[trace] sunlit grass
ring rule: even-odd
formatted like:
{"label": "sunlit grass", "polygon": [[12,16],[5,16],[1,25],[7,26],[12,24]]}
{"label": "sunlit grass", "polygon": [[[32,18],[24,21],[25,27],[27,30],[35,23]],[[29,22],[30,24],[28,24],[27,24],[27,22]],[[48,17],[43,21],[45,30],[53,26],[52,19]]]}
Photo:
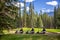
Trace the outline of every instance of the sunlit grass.
{"label": "sunlit grass", "polygon": [[[9,34],[13,33],[11,34],[15,33],[16,30],[20,31],[19,30],[22,28],[18,28],[10,30],[10,32],[7,31],[9,30],[3,30],[4,34]],[[60,32],[60,29],[46,29],[46,32]],[[29,31],[31,31],[32,28],[23,28],[23,30],[24,32]],[[34,28],[35,33],[39,30],[40,33],[42,30],[42,28]]]}
{"label": "sunlit grass", "polygon": [[60,29],[46,29],[47,32],[60,32]]}

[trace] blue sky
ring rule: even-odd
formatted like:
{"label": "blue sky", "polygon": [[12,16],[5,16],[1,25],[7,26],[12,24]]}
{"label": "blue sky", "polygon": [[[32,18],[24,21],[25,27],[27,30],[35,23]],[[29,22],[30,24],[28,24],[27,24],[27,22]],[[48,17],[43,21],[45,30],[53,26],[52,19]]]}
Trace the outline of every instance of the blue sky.
{"label": "blue sky", "polygon": [[[44,12],[53,12],[54,10],[54,6],[58,6],[59,3],[60,5],[60,0],[26,0],[26,8],[28,12],[29,10],[29,4],[30,2],[34,3],[34,11],[37,11],[39,13],[41,9],[43,13]],[[21,3],[18,3],[14,5],[19,7],[19,4],[21,4],[21,8],[22,6],[21,10],[23,10],[24,5],[23,1],[25,0],[18,0],[22,2]]]}
{"label": "blue sky", "polygon": [[[41,9],[44,13],[44,11],[48,12],[53,11],[55,5],[56,7],[60,1],[58,0],[37,0],[34,2],[35,10],[39,12],[37,13],[39,13]],[[53,2],[56,2],[54,5]],[[51,2],[50,4],[48,3]]]}

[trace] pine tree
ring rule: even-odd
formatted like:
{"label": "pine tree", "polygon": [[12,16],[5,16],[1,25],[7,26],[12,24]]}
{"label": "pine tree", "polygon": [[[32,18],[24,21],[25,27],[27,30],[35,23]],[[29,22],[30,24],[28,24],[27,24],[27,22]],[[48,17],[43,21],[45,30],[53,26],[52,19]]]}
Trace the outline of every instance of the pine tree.
{"label": "pine tree", "polygon": [[27,12],[26,22],[26,26],[29,27],[30,27],[30,16]]}
{"label": "pine tree", "polygon": [[38,28],[44,27],[43,26],[43,25],[41,17],[38,17],[37,20],[36,24]]}
{"label": "pine tree", "polygon": [[[15,14],[17,13],[16,9],[17,11],[17,7],[16,7],[12,4],[10,3],[13,1],[7,0],[0,0],[0,30],[3,29],[7,29],[16,27],[15,26]],[[11,5],[6,5],[6,3],[10,4]]]}
{"label": "pine tree", "polygon": [[27,16],[26,11],[26,0],[24,0],[24,6],[23,17],[23,27],[26,27],[26,14]]}
{"label": "pine tree", "polygon": [[30,17],[30,21],[31,25],[30,25],[33,29],[34,23],[33,24],[34,19],[33,21],[34,13],[33,6],[31,2],[29,7],[30,9],[29,8]]}
{"label": "pine tree", "polygon": [[56,30],[56,17],[57,14],[56,10],[56,6],[54,9],[54,27]]}
{"label": "pine tree", "polygon": [[[21,14],[21,4],[19,4],[19,8],[17,18],[18,16],[17,21],[17,25],[18,27],[22,27],[22,23]],[[20,3],[20,2],[19,1],[19,3]]]}
{"label": "pine tree", "polygon": [[56,17],[56,26],[59,30],[60,28],[60,6],[58,5]]}
{"label": "pine tree", "polygon": [[48,28],[48,23],[49,17],[47,13],[44,13],[42,16],[43,26],[46,28]]}

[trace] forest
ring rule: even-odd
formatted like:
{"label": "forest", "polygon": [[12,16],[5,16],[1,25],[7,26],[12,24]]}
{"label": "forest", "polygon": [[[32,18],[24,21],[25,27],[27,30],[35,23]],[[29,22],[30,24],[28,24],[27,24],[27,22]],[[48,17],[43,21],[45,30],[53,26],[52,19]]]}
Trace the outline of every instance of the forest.
{"label": "forest", "polygon": [[[45,12],[41,12],[43,11],[40,9],[38,10],[40,10],[39,14],[36,10],[35,12],[35,7],[34,4],[35,6],[34,2],[30,2],[29,5],[29,9],[27,12],[26,0],[23,1],[24,5],[23,9],[22,11],[22,6],[20,3],[18,8],[15,4],[18,2],[21,3],[21,1],[15,0],[0,0],[0,40],[60,40],[60,6],[59,2],[57,6],[54,6],[54,8],[53,15],[51,16],[47,14],[49,13]],[[42,30],[42,34],[41,32]],[[21,34],[20,35],[20,33],[21,33]],[[24,34],[25,33],[27,34]]]}
{"label": "forest", "polygon": [[[19,4],[19,7],[17,7],[12,3],[14,2],[18,2],[18,0],[0,0],[0,32],[2,32],[2,30],[7,29],[7,30],[17,28],[25,28],[23,27],[32,28],[41,28],[54,29],[60,29],[60,5],[57,6],[59,7],[54,6],[54,15],[53,16],[49,16],[48,13],[44,12],[44,14],[40,9],[40,13],[39,13],[35,11],[34,10],[34,3],[30,2],[29,7],[29,11],[27,13],[26,7],[26,3],[27,2],[23,1],[24,5],[24,9],[25,10],[21,11],[21,4]],[[19,2],[20,2],[20,1],[19,0]]]}

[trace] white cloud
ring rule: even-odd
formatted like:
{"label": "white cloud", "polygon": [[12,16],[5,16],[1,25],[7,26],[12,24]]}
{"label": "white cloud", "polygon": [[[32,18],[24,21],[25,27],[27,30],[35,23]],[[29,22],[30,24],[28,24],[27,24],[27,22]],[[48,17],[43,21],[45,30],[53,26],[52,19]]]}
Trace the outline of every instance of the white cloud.
{"label": "white cloud", "polygon": [[21,8],[21,11],[23,11],[23,8]]}
{"label": "white cloud", "polygon": [[43,14],[45,11],[43,8],[42,10]]}
{"label": "white cloud", "polygon": [[[29,11],[29,7],[26,7],[26,11]],[[25,8],[21,8],[21,11],[25,10],[23,9]]]}
{"label": "white cloud", "polygon": [[24,3],[20,2],[22,3],[16,2],[12,2],[12,4],[18,7],[19,7],[20,4],[22,8],[23,6],[24,8]]}
{"label": "white cloud", "polygon": [[49,12],[47,13],[52,12],[55,10],[49,9],[42,9],[43,14],[45,12]]}
{"label": "white cloud", "polygon": [[26,11],[29,11],[29,7],[26,7]]}
{"label": "white cloud", "polygon": [[26,2],[33,2],[35,0],[26,0]]}
{"label": "white cloud", "polygon": [[54,6],[58,5],[58,2],[56,1],[52,1],[50,2],[46,2],[46,4]]}
{"label": "white cloud", "polygon": [[24,8],[24,3],[20,3],[22,8],[23,6]]}
{"label": "white cloud", "polygon": [[53,12],[53,10],[49,9],[47,9],[46,12]]}

